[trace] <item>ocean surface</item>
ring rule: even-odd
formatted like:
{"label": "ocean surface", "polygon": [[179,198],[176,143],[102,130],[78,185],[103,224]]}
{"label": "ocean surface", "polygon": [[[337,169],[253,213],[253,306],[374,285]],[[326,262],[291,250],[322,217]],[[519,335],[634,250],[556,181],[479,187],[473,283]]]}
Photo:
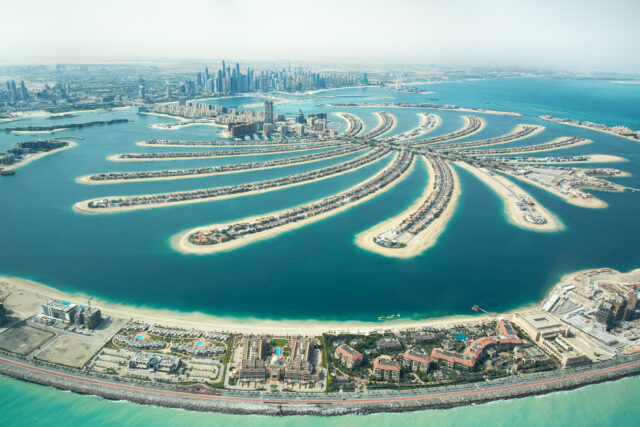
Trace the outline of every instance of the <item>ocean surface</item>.
{"label": "ocean surface", "polygon": [[[0,179],[0,274],[20,276],[72,292],[77,291],[116,302],[245,318],[354,320],[375,321],[377,316],[400,312],[405,319],[469,313],[474,303],[493,311],[505,311],[539,301],[563,274],[580,269],[605,266],[624,271],[640,267],[638,210],[640,193],[594,193],[610,205],[605,209],[586,209],[573,206],[542,190],[519,183],[565,224],[564,230],[552,234],[536,233],[515,227],[506,221],[501,200],[472,175],[458,168],[462,193],[455,213],[435,246],[414,259],[394,260],[361,249],[354,244],[355,235],[406,209],[421,195],[428,176],[421,162],[405,180],[384,194],[333,217],[227,253],[201,256],[179,254],[169,246],[172,235],[197,226],[231,221],[307,203],[349,188],[384,168],[385,159],[345,175],[269,193],[221,201],[104,215],[82,215],[71,208],[76,202],[95,197],[175,191],[229,185],[284,176],[346,161],[353,155],[303,165],[202,178],[92,186],[76,183],[75,178],[90,173],[199,167],[298,156],[300,152],[267,156],[152,162],[109,162],[106,156],[125,152],[214,150],[218,148],[141,147],[136,142],[152,138],[208,140],[219,138],[219,127],[194,126],[172,131],[150,129],[151,124],[171,122],[169,118],[137,114],[135,109],[78,114],[70,119],[48,120],[44,116],[1,125],[0,152],[18,143],[48,135],[13,135],[1,131],[9,126],[44,126],[128,117],[131,123],[58,132],[55,137],[82,136],[75,147],[38,160],[18,170],[17,176]],[[488,126],[471,140],[508,133],[518,123],[543,124],[547,130],[527,140],[503,145],[510,146],[547,142],[559,136],[578,135],[595,140],[591,145],[534,155],[614,154],[627,158],[629,162],[593,165],[619,168],[633,174],[616,182],[640,188],[640,143],[583,129],[543,121],[537,117],[543,113],[640,129],[640,86],[606,81],[515,78],[426,84],[430,94],[399,93],[379,88],[342,89],[308,96],[276,95],[275,114],[327,112],[335,130],[345,129],[345,122],[330,113],[346,111],[362,116],[368,130],[376,126],[375,108],[329,107],[329,103],[429,102],[520,112],[523,118],[481,114]],[[636,379],[587,388],[576,392],[448,411],[336,419],[338,424],[357,425],[370,419],[382,425],[400,420],[409,425],[426,423],[445,424],[450,419],[471,422],[475,417],[498,420],[497,424],[543,422],[538,416],[544,410],[549,422],[575,420],[586,411],[584,422],[603,415],[608,401],[617,421],[637,410],[637,395],[624,392],[640,384]],[[114,420],[142,421],[142,414],[162,422],[191,416],[195,424],[221,420],[226,424],[282,422],[261,418],[235,418],[144,408],[70,395],[2,379],[0,393],[16,417],[51,414],[50,405],[86,421],[96,414],[112,413]],[[419,125],[418,110],[387,108],[399,118],[393,135]],[[462,126],[464,112],[437,111],[444,123],[430,135],[445,134]],[[265,98],[254,96],[208,100],[227,106],[258,106]],[[324,424],[326,419],[304,418],[310,424]],[[562,411],[564,403],[576,410]],[[38,398],[47,404],[34,406]],[[296,426],[294,418],[283,421]],[[613,394],[617,399],[600,399]]]}
{"label": "ocean surface", "polygon": [[6,426],[103,426],[234,426],[257,426],[264,427],[281,426],[300,427],[417,426],[459,427],[466,426],[586,426],[603,427],[610,426],[623,427],[637,425],[640,414],[640,377],[623,379],[615,382],[598,384],[575,390],[546,395],[443,410],[435,410],[390,414],[354,415],[335,417],[296,416],[284,417],[249,416],[191,412],[182,410],[143,406],[122,401],[114,402],[91,396],[78,395],[41,386],[15,381],[0,377],[0,401],[2,424]]}

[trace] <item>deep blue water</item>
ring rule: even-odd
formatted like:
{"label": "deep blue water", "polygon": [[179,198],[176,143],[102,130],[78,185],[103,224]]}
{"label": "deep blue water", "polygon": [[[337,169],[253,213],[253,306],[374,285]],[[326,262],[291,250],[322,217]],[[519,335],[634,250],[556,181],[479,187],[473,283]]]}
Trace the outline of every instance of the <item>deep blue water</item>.
{"label": "deep blue water", "polygon": [[[99,118],[130,118],[132,123],[60,132],[56,136],[83,136],[76,147],[45,158],[20,169],[15,177],[0,180],[0,200],[4,201],[0,216],[0,273],[26,277],[70,291],[80,291],[119,302],[243,317],[343,319],[373,320],[380,314],[400,312],[405,318],[465,313],[478,302],[493,310],[507,310],[538,300],[564,272],[604,265],[624,270],[638,266],[640,256],[637,247],[640,224],[635,220],[640,202],[638,193],[596,194],[610,205],[607,209],[593,210],[575,207],[537,188],[524,187],[560,218],[567,228],[554,234],[535,233],[517,228],[505,221],[501,199],[467,172],[459,169],[462,193],[456,212],[436,246],[415,258],[405,260],[389,259],[361,249],[353,243],[356,234],[405,209],[421,194],[427,178],[425,166],[420,162],[408,178],[386,193],[338,215],[231,252],[207,256],[181,255],[169,246],[171,235],[196,226],[230,221],[306,203],[346,189],[374,174],[389,161],[384,159],[352,173],[301,186],[235,199],[106,215],[84,215],[72,211],[73,203],[93,197],[175,191],[237,184],[302,172],[348,160],[356,154],[304,165],[193,179],[92,186],[75,183],[76,177],[96,172],[162,169],[225,164],[297,156],[306,152],[261,156],[153,162],[109,162],[104,157],[121,152],[180,151],[181,147],[144,147],[134,144],[146,138],[218,139],[219,128],[199,125],[176,131],[154,130],[149,125],[172,120],[123,110],[113,112],[85,113],[69,120],[79,122]],[[607,82],[539,79],[505,79],[429,84],[436,93],[424,95],[397,93],[375,87],[324,92],[294,103],[276,104],[276,113],[350,111],[362,117],[369,130],[376,125],[375,108],[335,108],[315,106],[321,102],[386,102],[395,95],[400,101],[439,98],[438,102],[518,111],[524,118],[482,114],[488,124],[482,132],[466,139],[487,138],[508,132],[520,122],[546,125],[545,132],[512,145],[542,143],[566,134],[592,138],[595,143],[550,154],[609,153],[629,158],[629,162],[612,164],[634,174],[618,181],[639,187],[640,144],[617,137],[543,121],[535,116],[544,113],[560,114],[559,107],[569,104],[564,115],[614,124],[639,120],[636,104],[614,119],[609,105],[630,105],[628,99],[640,100],[640,87]],[[394,134],[418,126],[417,110],[392,108],[399,121]],[[432,135],[444,134],[462,126],[462,112],[438,111],[444,122]],[[208,101],[231,106],[260,103],[260,97],[235,97]],[[0,148],[34,136],[0,134]],[[52,123],[42,117],[21,122]],[[597,120],[598,108],[602,108],[602,120]]]}
{"label": "deep blue water", "polygon": [[[75,177],[95,172],[163,169],[259,160],[260,156],[163,162],[115,163],[104,160],[111,153],[154,150],[134,143],[152,137],[207,139],[217,138],[219,129],[200,125],[177,131],[152,130],[149,125],[170,120],[126,111],[81,114],[70,122],[124,117],[134,123],[62,132],[55,136],[75,135],[85,137],[76,147],[39,160],[19,170],[17,176],[0,180],[0,274],[23,276],[70,291],[78,291],[131,304],[204,311],[212,314],[277,318],[355,319],[374,320],[377,315],[400,312],[405,318],[467,313],[473,303],[498,312],[539,300],[561,275],[580,268],[607,266],[626,271],[640,264],[638,211],[640,201],[638,193],[595,193],[610,206],[599,211],[574,207],[537,188],[521,184],[565,223],[565,230],[554,234],[532,233],[507,223],[499,197],[464,170],[458,169],[462,192],[456,213],[434,247],[418,257],[407,260],[388,259],[358,248],[353,242],[356,234],[408,207],[421,193],[428,176],[421,161],[407,179],[379,197],[321,222],[227,253],[210,256],[181,255],[170,248],[170,236],[195,226],[238,219],[300,204],[346,189],[383,168],[388,158],[347,175],[271,193],[216,202],[92,217],[74,212],[71,207],[76,201],[107,195],[168,191],[232,184],[282,176],[344,161],[355,155],[299,166],[215,177],[159,182],[90,186],[75,183]],[[238,417],[145,407],[59,392],[50,389],[0,378],[2,421],[8,425],[176,425],[448,425],[635,425],[640,414],[636,378],[545,396],[448,410],[333,418],[298,417],[292,418]],[[487,129],[470,139],[489,137],[507,132],[520,122],[543,124],[548,129],[525,143],[541,143],[565,134],[593,138],[593,144],[543,155],[608,153],[623,156],[630,161],[611,165],[634,174],[617,182],[640,188],[640,144],[621,138],[542,121],[536,115],[548,114],[640,128],[640,86],[597,81],[534,79],[505,79],[428,85],[437,93],[424,95],[399,94],[376,88],[329,91],[296,103],[276,105],[276,113],[351,111],[363,117],[369,129],[377,123],[371,109],[325,107],[329,102],[369,102],[392,96],[405,103],[438,98],[437,102],[516,111],[526,115],[518,118],[486,115]],[[439,111],[444,123],[431,134],[444,134],[460,127],[464,113]],[[392,109],[398,120],[397,134],[418,124],[417,110]],[[0,134],[0,151],[34,136]],[[231,106],[262,102],[262,97],[211,100]],[[38,125],[64,122],[35,118],[18,123]],[[344,129],[342,121],[334,118],[337,129]],[[296,156],[304,153],[291,153],[268,158]],[[162,151],[181,150],[164,147]]]}

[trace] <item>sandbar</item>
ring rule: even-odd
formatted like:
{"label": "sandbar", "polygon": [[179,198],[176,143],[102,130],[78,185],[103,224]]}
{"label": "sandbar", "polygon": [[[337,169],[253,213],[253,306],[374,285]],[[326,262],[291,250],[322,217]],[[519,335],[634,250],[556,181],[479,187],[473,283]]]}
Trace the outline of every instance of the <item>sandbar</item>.
{"label": "sandbar", "polygon": [[[476,167],[465,162],[457,161],[455,164],[471,173],[496,193],[502,200],[504,204],[505,213],[509,221],[518,227],[534,231],[545,232],[554,232],[564,228],[559,219],[553,215],[528,193],[508,179],[496,173],[490,174],[491,172],[486,169]],[[524,219],[525,211],[520,210],[516,204],[519,201],[514,193],[531,200],[535,205],[536,213],[544,217],[548,221],[544,224],[536,224],[528,222]]]}
{"label": "sandbar", "polygon": [[559,161],[551,160],[543,162],[529,162],[525,161],[519,162],[508,160],[505,162],[515,164],[573,164],[596,163],[602,163],[625,162],[629,159],[613,155],[596,154],[594,155],[586,155],[587,160],[583,161]]}
{"label": "sandbar", "polygon": [[387,220],[375,226],[356,235],[355,242],[360,248],[370,251],[389,257],[402,258],[409,258],[419,255],[434,245],[440,235],[445,229],[456,208],[461,189],[458,177],[454,169],[451,169],[454,183],[454,188],[451,197],[446,207],[440,216],[431,222],[426,228],[421,231],[410,240],[405,247],[399,248],[388,248],[375,243],[374,238],[383,232],[398,225],[406,218],[415,212],[429,197],[434,190],[432,187],[435,181],[435,171],[429,161],[425,161],[428,171],[429,178],[424,191],[420,198],[415,201],[410,207],[394,217]]}
{"label": "sandbar", "polygon": [[565,122],[561,121],[556,118],[546,118],[543,116],[539,116],[541,119],[564,125],[570,126],[577,127],[589,130],[603,133],[619,137],[637,142],[640,142],[640,139],[620,134],[607,129],[600,129],[578,124],[574,123]]}
{"label": "sandbar", "polygon": [[[177,234],[171,238],[171,244],[174,249],[182,253],[199,255],[230,251],[249,244],[262,240],[274,237],[281,234],[304,226],[317,221],[330,217],[360,204],[389,190],[406,178],[406,176],[415,168],[415,156],[411,164],[407,170],[396,179],[377,191],[374,192],[351,203],[345,204],[338,208],[278,227],[255,233],[223,243],[212,245],[196,245],[189,242],[188,236],[199,231],[208,230],[224,226],[227,224],[216,224],[199,227]],[[268,216],[278,215],[278,211],[253,217],[241,219],[232,222],[248,222]],[[364,184],[385,172],[386,168],[373,176],[342,192],[343,193]],[[393,159],[388,163],[391,164],[399,154],[395,152]],[[296,208],[294,207],[279,212],[289,211]]]}
{"label": "sandbar", "polygon": [[[544,126],[537,125],[533,125],[519,124],[508,134],[502,135],[498,137],[506,137],[507,135],[516,133],[526,126],[532,126],[536,128],[534,131],[523,136],[517,138],[509,139],[503,141],[486,144],[481,143],[486,140],[468,141],[461,143],[464,144],[473,142],[481,145],[472,145],[457,147],[447,147],[447,149],[461,150],[464,149],[473,149],[477,147],[488,147],[492,146],[505,144],[522,140],[533,136],[545,130]],[[438,148],[437,144],[434,148]],[[494,139],[492,138],[486,138],[489,139]]]}
{"label": "sandbar", "polygon": [[170,202],[155,203],[122,207],[92,208],[88,208],[88,203],[95,200],[121,198],[138,197],[152,196],[152,194],[142,195],[118,196],[110,196],[90,199],[75,203],[72,208],[80,213],[91,214],[106,214],[131,211],[134,210],[159,208],[198,203],[210,202],[259,194],[307,184],[339,176],[356,171],[375,162],[382,160],[390,154],[388,153],[381,157],[335,174],[331,174],[313,179],[296,182],[290,184],[263,189],[210,197]]}

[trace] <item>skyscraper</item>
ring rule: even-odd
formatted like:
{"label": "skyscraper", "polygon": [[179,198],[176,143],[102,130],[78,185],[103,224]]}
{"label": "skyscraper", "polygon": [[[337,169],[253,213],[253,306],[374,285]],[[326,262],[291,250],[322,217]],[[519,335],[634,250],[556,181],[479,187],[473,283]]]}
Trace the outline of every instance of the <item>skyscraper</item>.
{"label": "skyscraper", "polygon": [[265,120],[264,118],[265,123],[273,123],[273,102],[269,100],[266,100],[265,103]]}

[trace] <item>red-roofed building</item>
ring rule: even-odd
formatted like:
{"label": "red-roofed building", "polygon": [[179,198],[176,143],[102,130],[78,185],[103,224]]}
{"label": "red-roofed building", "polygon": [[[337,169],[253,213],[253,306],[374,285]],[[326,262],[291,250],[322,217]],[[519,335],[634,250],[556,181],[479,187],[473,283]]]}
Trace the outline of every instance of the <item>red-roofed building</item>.
{"label": "red-roofed building", "polygon": [[430,362],[431,358],[423,349],[414,347],[406,350],[403,356],[403,365],[404,367],[413,371],[420,371],[425,373],[428,372]]}
{"label": "red-roofed building", "polygon": [[348,368],[351,369],[361,364],[363,359],[363,355],[359,352],[350,346],[346,344],[340,344],[336,349],[334,354],[335,358]]}
{"label": "red-roofed building", "polygon": [[400,378],[400,374],[401,366],[400,362],[387,358],[379,357],[374,360],[373,369],[374,377],[379,380],[382,380],[398,382]]}

